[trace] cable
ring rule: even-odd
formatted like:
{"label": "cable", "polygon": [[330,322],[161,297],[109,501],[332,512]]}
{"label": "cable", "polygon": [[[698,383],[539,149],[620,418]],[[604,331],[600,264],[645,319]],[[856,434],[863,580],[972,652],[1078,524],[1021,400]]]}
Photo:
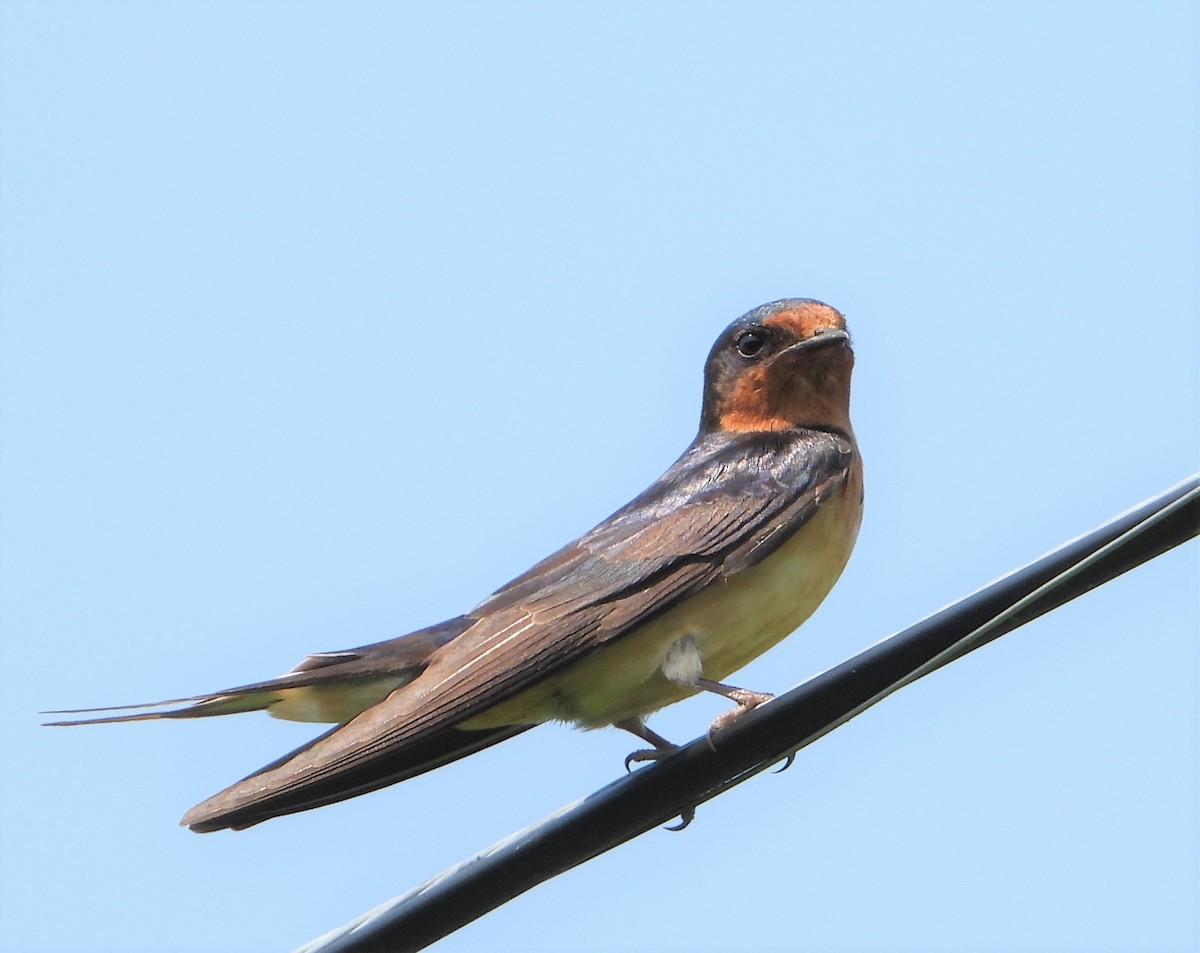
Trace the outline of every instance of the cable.
{"label": "cable", "polygon": [[722,730],[714,746],[701,737],[664,760],[621,779],[533,824],[413,889],[298,949],[295,953],[404,953],[421,949],[534,886],[666,822],[751,777],[815,741],[900,688],[1127,571],[1200,534],[1200,475],[1196,475],[909,627],[763,705]]}

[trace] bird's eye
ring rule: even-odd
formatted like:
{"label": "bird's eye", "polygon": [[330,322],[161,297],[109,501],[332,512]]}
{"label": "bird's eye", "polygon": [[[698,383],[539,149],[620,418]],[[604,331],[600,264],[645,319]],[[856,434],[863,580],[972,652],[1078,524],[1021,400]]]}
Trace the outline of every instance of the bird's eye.
{"label": "bird's eye", "polygon": [[767,343],[767,336],[762,330],[745,330],[735,338],[734,346],[740,356],[744,358],[753,358],[759,355]]}

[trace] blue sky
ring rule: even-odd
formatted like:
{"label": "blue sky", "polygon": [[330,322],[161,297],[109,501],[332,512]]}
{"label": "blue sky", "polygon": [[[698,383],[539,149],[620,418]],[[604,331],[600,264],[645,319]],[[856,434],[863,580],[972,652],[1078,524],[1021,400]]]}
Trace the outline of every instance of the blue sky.
{"label": "blue sky", "polygon": [[[175,826],[184,809],[314,734],[262,716],[62,731],[38,727],[40,709],[155,700],[279,674],[308,653],[377,641],[455,614],[625,502],[674,460],[696,430],[703,356],[727,322],[760,302],[795,295],[823,298],[847,314],[858,351],[853,413],[867,468],[867,512],[858,548],[838,588],[806,627],[737,677],[755,690],[782,690],[1186,476],[1199,464],[1196,21],[1195,3],[87,3],[0,4],[0,227],[3,744],[10,764],[0,791],[0,949],[14,953],[288,950],[614,778],[631,743],[626,735],[550,726],[396,788],[234,834],[195,836]],[[786,775],[760,777],[704,807],[686,834],[654,832],[531,892],[441,943],[442,951],[849,951],[1192,950],[1198,942],[1197,546],[1188,545],[909,688],[809,748]],[[699,735],[722,705],[696,698],[650,722],[679,741]]]}

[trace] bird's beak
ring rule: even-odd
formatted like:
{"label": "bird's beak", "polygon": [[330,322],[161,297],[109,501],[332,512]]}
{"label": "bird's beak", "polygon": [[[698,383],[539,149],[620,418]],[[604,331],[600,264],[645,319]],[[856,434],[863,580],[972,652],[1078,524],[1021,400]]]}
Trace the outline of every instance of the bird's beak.
{"label": "bird's beak", "polygon": [[850,335],[845,329],[828,328],[819,332],[814,336],[798,342],[786,348],[777,355],[777,359],[790,354],[796,354],[835,345],[850,345]]}

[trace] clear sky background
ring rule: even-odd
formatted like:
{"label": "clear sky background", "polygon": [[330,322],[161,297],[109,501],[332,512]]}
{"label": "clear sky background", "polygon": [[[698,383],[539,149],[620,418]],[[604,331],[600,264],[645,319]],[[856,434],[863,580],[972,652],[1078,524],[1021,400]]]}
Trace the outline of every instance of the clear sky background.
{"label": "clear sky background", "polygon": [[[816,296],[845,311],[857,341],[854,418],[867,465],[867,512],[858,548],[838,588],[807,627],[736,678],[756,690],[782,690],[1187,476],[1198,464],[1196,4],[1192,3],[15,3],[0,5],[3,598],[0,948],[7,953],[229,953],[291,949],[620,775],[629,736],[550,726],[399,787],[241,832],[197,836],[175,826],[185,809],[318,731],[261,716],[69,730],[40,728],[38,710],[152,700],[278,675],[308,653],[377,641],[458,613],[625,502],[672,462],[696,430],[702,361],[720,329],[748,308],[782,296]],[[440,944],[448,951],[1193,951],[1198,943],[1197,549],[1191,543],[913,686],[807,749],[787,774],[762,776],[704,807],[686,834],[654,832],[527,894]],[[669,738],[694,738],[724,706],[697,698],[651,720]]]}

